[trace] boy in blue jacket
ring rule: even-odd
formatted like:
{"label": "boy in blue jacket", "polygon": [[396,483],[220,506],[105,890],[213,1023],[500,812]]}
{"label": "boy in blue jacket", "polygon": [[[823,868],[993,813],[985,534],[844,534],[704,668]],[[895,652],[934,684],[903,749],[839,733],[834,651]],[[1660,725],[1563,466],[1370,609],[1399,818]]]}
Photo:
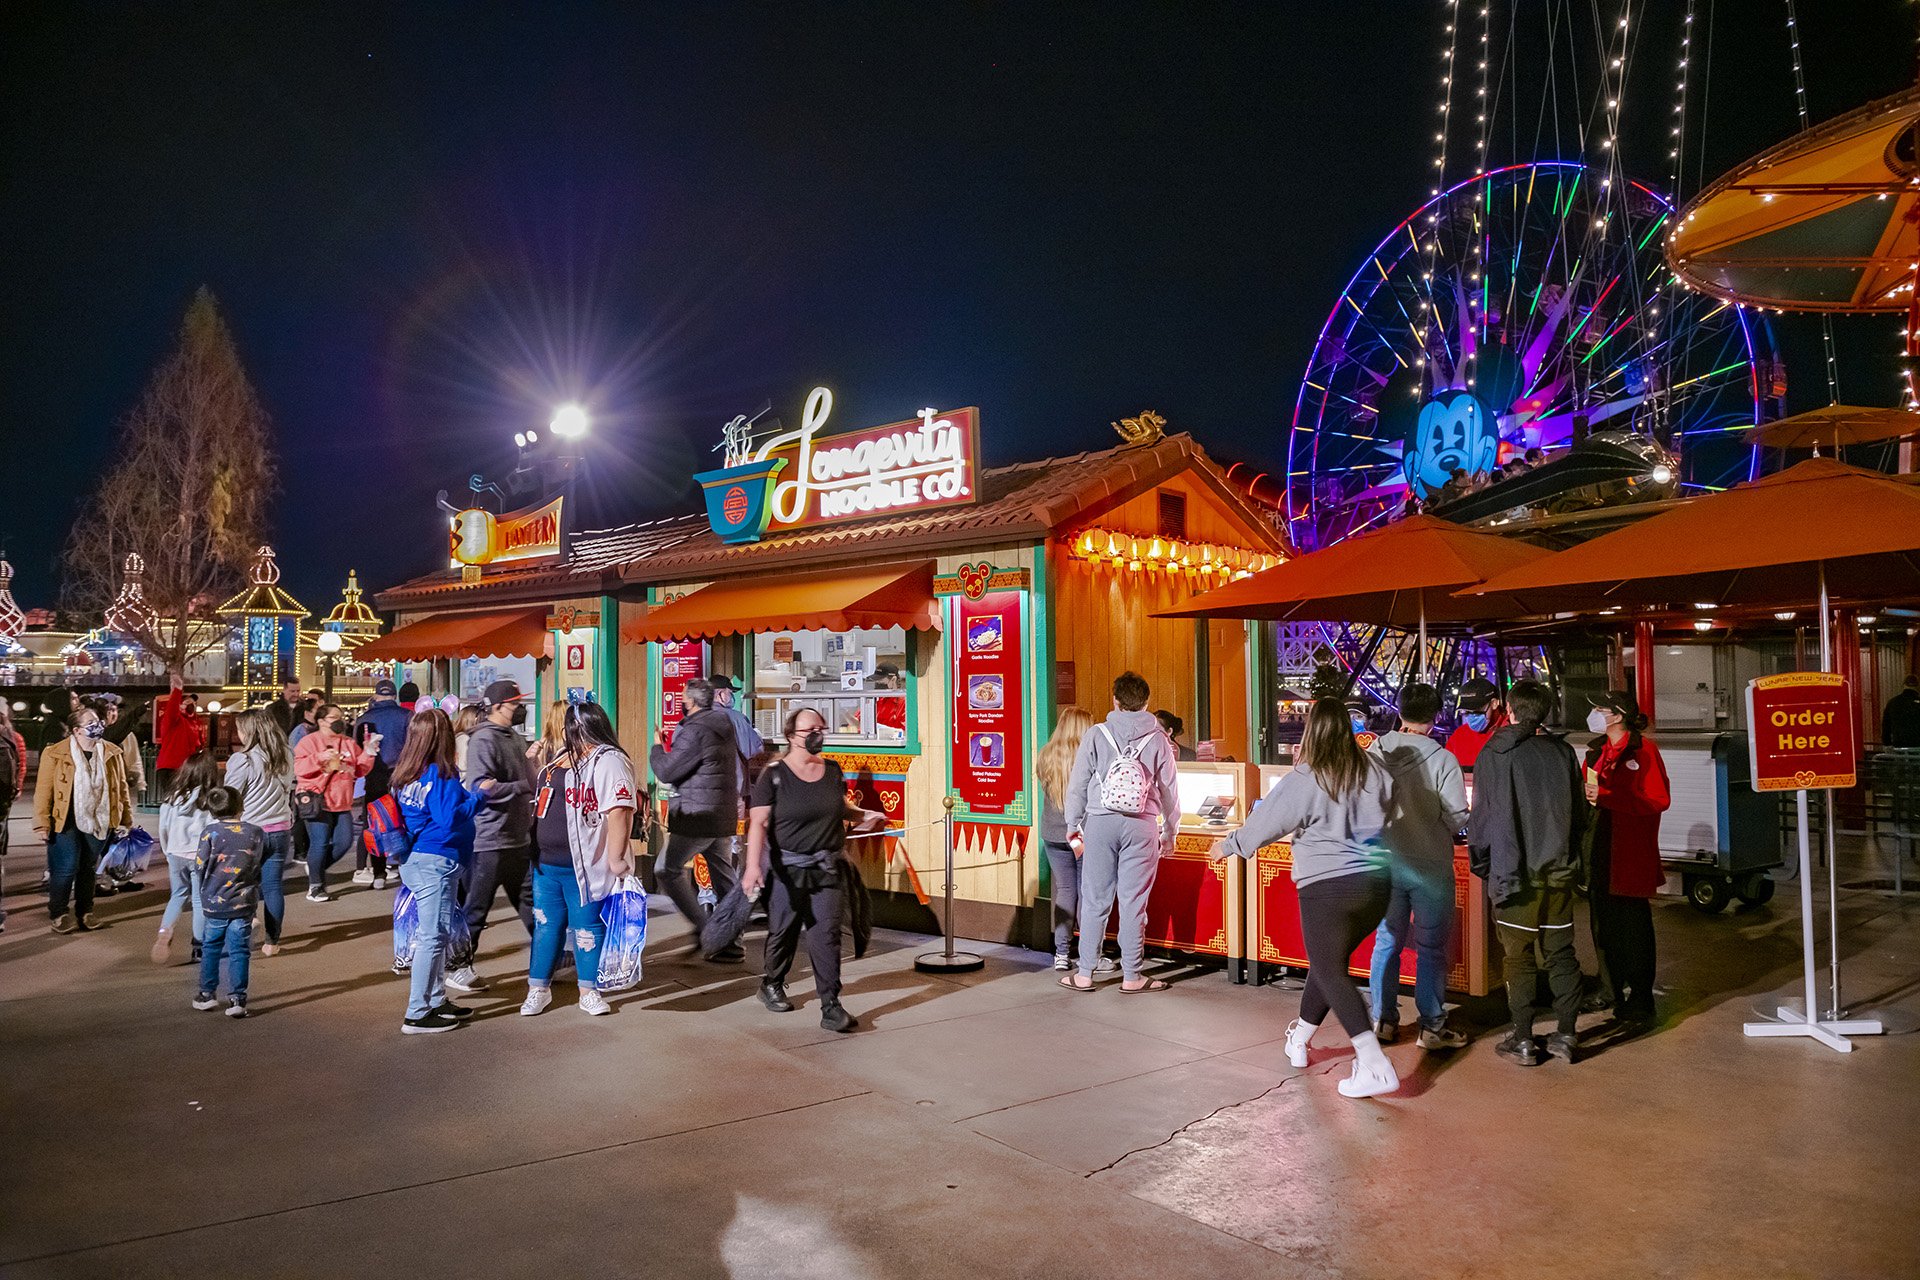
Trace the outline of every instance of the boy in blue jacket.
{"label": "boy in blue jacket", "polygon": [[253,921],[260,902],[261,871],[265,856],[265,834],[258,826],[235,819],[242,803],[237,791],[223,786],[209,789],[203,803],[216,820],[205,829],[195,854],[193,873],[199,884],[204,924],[198,989],[191,1006],[196,1010],[209,1011],[217,1008],[221,960],[227,960],[230,1000],[227,1015],[233,1018],[248,1017],[247,994]]}

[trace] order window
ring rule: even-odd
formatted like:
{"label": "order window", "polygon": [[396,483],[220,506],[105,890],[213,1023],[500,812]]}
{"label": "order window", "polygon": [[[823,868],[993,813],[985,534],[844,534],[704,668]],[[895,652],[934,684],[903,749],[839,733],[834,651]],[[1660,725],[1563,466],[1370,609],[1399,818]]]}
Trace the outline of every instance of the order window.
{"label": "order window", "polygon": [[803,707],[817,711],[826,720],[830,744],[899,745],[905,742],[907,718],[907,648],[905,628],[760,633],[754,637],[753,716],[756,729],[770,742],[779,741],[787,716]]}

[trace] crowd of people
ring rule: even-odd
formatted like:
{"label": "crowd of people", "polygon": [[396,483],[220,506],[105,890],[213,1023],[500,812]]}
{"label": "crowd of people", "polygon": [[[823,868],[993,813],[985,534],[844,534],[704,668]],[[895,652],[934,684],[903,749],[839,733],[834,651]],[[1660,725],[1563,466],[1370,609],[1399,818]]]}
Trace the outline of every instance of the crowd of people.
{"label": "crowd of people", "polygon": [[[1663,882],[1657,826],[1671,799],[1664,765],[1630,693],[1614,691],[1593,702],[1584,761],[1549,723],[1556,702],[1544,684],[1520,680],[1501,699],[1491,682],[1475,679],[1458,691],[1463,720],[1443,745],[1435,733],[1443,702],[1436,688],[1416,682],[1404,692],[1397,727],[1375,738],[1339,698],[1321,697],[1310,708],[1296,763],[1213,856],[1252,858],[1260,848],[1288,839],[1309,967],[1298,1016],[1287,1026],[1286,1056],[1305,1068],[1314,1037],[1329,1013],[1337,1018],[1355,1050],[1353,1073],[1338,1086],[1347,1097],[1373,1097],[1399,1089],[1397,1072],[1381,1047],[1399,1039],[1400,960],[1409,941],[1415,949],[1414,1001],[1422,1049],[1449,1052],[1469,1042],[1448,1020],[1444,992],[1454,913],[1454,846],[1464,830],[1474,871],[1486,884],[1501,946],[1512,1026],[1495,1052],[1520,1066],[1578,1058],[1577,1017],[1584,1007],[1611,1007],[1624,1035],[1652,1024],[1655,947],[1649,901]],[[1093,993],[1108,919],[1117,906],[1122,994],[1164,991],[1169,985],[1142,972],[1147,907],[1159,859],[1173,847],[1180,819],[1174,737],[1147,707],[1151,689],[1128,672],[1112,685],[1112,709],[1100,721],[1079,707],[1064,708],[1036,763],[1043,799],[1041,834],[1053,882],[1055,967],[1068,991]],[[1573,910],[1580,893],[1589,897],[1602,996],[1590,999],[1574,947]],[[1542,1044],[1534,1035],[1536,985],[1543,966],[1553,994],[1554,1030]],[[1350,955],[1371,936],[1375,940],[1369,990],[1364,996],[1347,971]]]}

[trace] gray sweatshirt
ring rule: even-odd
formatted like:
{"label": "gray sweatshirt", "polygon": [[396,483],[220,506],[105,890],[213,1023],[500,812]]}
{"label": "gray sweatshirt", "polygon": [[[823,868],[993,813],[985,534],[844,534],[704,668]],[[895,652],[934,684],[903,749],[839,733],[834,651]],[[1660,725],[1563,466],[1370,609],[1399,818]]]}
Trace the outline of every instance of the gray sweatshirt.
{"label": "gray sweatshirt", "polygon": [[1175,752],[1156,717],[1148,710],[1131,711],[1111,710],[1104,722],[1114,741],[1096,727],[1083,738],[1068,784],[1064,808],[1067,831],[1082,831],[1087,817],[1109,813],[1099,801],[1100,781],[1118,755],[1115,744],[1121,749],[1144,737],[1144,744],[1137,757],[1150,780],[1142,822],[1163,822],[1162,845],[1171,848],[1180,821]]}
{"label": "gray sweatshirt", "polygon": [[1244,825],[1221,843],[1220,853],[1251,859],[1261,848],[1291,835],[1292,878],[1297,888],[1335,877],[1384,870],[1388,859],[1385,830],[1392,799],[1392,779],[1383,763],[1369,754],[1367,776],[1341,801],[1332,800],[1307,765],[1296,766],[1260,801]]}
{"label": "gray sweatshirt", "polygon": [[1393,798],[1386,835],[1393,853],[1407,863],[1428,866],[1451,866],[1457,834],[1465,827],[1469,814],[1462,769],[1458,759],[1430,736],[1396,731],[1382,735],[1373,747],[1393,776]]}

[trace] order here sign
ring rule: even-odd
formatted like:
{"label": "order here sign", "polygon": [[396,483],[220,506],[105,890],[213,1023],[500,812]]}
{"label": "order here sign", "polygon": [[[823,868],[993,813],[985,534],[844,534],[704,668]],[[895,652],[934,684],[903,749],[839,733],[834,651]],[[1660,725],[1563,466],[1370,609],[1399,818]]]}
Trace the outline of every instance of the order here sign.
{"label": "order here sign", "polygon": [[1794,672],[1754,679],[1748,684],[1747,707],[1754,790],[1765,791],[1851,788],[1856,784],[1852,695],[1843,677],[1834,672]]}

